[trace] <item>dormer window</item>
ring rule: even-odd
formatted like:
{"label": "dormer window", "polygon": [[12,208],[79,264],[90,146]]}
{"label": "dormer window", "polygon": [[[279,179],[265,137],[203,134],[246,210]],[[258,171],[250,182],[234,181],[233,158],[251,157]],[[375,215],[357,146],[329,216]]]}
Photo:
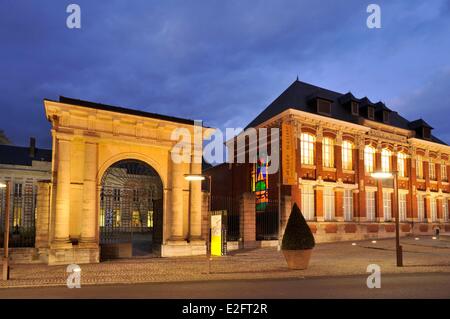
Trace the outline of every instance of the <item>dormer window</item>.
{"label": "dormer window", "polygon": [[351,105],[351,109],[352,115],[358,116],[359,114],[359,106],[357,102],[353,102],[352,100]]}
{"label": "dormer window", "polygon": [[325,100],[319,99],[317,99],[317,113],[325,115],[330,115],[331,113],[331,102]]}
{"label": "dormer window", "polygon": [[431,131],[429,127],[423,127],[423,138],[426,139],[430,139],[431,137]]}
{"label": "dormer window", "polygon": [[383,111],[383,122],[385,123],[389,123],[389,112],[387,111]]}
{"label": "dormer window", "polygon": [[368,117],[369,119],[374,120],[375,116],[374,112],[374,108],[372,107],[368,107],[367,111]]}

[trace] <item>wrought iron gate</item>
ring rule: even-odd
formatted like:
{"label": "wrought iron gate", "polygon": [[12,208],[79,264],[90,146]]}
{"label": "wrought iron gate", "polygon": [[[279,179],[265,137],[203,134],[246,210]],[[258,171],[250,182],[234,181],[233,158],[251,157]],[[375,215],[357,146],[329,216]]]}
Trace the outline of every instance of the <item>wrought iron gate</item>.
{"label": "wrought iron gate", "polygon": [[109,168],[102,180],[102,187],[100,197],[100,244],[131,244],[133,256],[143,256],[152,254],[154,246],[160,244],[162,240],[162,212],[163,208],[162,193],[162,183],[156,171],[146,164],[138,161],[129,160],[119,162]]}
{"label": "wrought iron gate", "polygon": [[[33,183],[11,183],[9,198],[10,202],[9,226],[10,230],[9,245],[11,247],[34,247],[35,241],[35,227],[37,188]],[[6,196],[6,189],[0,188],[0,243],[3,248],[4,235]]]}

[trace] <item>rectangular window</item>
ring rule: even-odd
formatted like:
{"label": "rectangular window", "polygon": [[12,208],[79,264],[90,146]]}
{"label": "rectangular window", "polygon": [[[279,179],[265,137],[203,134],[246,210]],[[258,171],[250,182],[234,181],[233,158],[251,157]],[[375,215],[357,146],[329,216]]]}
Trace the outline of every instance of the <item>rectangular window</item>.
{"label": "rectangular window", "polygon": [[392,219],[392,202],[391,193],[386,191],[383,191],[383,208],[384,220],[387,221],[391,221]]}
{"label": "rectangular window", "polygon": [[406,221],[406,216],[407,198],[407,194],[403,193],[400,193],[399,196],[399,220],[402,221]]}
{"label": "rectangular window", "polygon": [[372,120],[374,119],[374,108],[372,107],[368,107],[368,118]]}
{"label": "rectangular window", "polygon": [[353,191],[351,190],[345,190],[344,193],[344,220],[347,221],[352,221],[353,219]]}
{"label": "rectangular window", "polygon": [[326,167],[330,168],[334,167],[334,143],[332,139],[330,138],[323,138],[322,146],[322,150],[323,154],[322,153],[323,161],[323,166]]}
{"label": "rectangular window", "polygon": [[435,163],[430,160],[429,163],[429,176],[431,180],[436,180],[436,174],[435,165],[436,167]]}
{"label": "rectangular window", "polygon": [[383,111],[383,121],[384,123],[388,123],[389,121],[389,112],[387,111]]}
{"label": "rectangular window", "polygon": [[435,197],[431,197],[430,199],[431,213],[431,221],[433,222],[437,222],[437,202]]}
{"label": "rectangular window", "polygon": [[417,156],[416,163],[416,174],[418,179],[423,179],[423,161],[422,156]]}
{"label": "rectangular window", "polygon": [[424,221],[424,218],[425,204],[423,195],[417,195],[418,214],[418,221],[420,222]]}
{"label": "rectangular window", "polygon": [[335,218],[335,199],[334,190],[331,188],[325,188],[323,193],[324,205],[324,220],[327,221],[333,221]]}
{"label": "rectangular window", "polygon": [[406,154],[402,153],[398,153],[397,158],[397,163],[398,175],[401,177],[406,177]]}
{"label": "rectangular window", "polygon": [[381,159],[382,171],[385,172],[390,172],[390,159],[391,153],[389,150],[385,149],[383,149],[381,153]]}
{"label": "rectangular window", "polygon": [[344,170],[352,170],[353,168],[352,158],[353,152],[353,145],[351,142],[347,141],[343,141],[342,146],[342,165]]}
{"label": "rectangular window", "polygon": [[14,186],[14,197],[22,197],[23,185],[19,183],[15,183]]}
{"label": "rectangular window", "polygon": [[310,185],[303,185],[301,191],[301,199],[302,213],[306,220],[314,220],[315,215],[314,194],[314,190],[312,186]]}
{"label": "rectangular window", "polygon": [[373,191],[366,191],[366,211],[367,221],[375,221],[375,192]]}
{"label": "rectangular window", "polygon": [[301,136],[301,163],[304,164],[309,165],[313,165],[314,163],[314,146],[315,140],[314,136],[311,135],[306,133],[302,133]]}
{"label": "rectangular window", "polygon": [[323,100],[319,99],[317,101],[317,112],[321,114],[328,115],[332,114],[331,113],[331,103],[328,101]]}
{"label": "rectangular window", "polygon": [[351,105],[352,115],[354,115],[358,116],[359,114],[359,106],[357,102],[353,102],[352,100]]}
{"label": "rectangular window", "polygon": [[442,163],[440,167],[441,167],[441,180],[444,181],[448,181],[447,171],[447,167],[446,163]]}
{"label": "rectangular window", "polygon": [[365,149],[364,153],[364,157],[365,169],[366,173],[370,173],[374,171],[375,150],[374,148],[370,146],[366,146]]}

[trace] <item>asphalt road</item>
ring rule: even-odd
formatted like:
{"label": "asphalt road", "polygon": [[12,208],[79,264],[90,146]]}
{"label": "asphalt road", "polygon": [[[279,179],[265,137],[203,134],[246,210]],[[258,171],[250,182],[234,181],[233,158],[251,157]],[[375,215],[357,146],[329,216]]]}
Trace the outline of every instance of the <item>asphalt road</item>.
{"label": "asphalt road", "polygon": [[440,273],[431,273],[427,274],[413,274],[385,275],[381,277],[381,288],[368,289],[366,283],[367,276],[354,276],[342,277],[256,280],[234,281],[191,282],[177,283],[159,283],[124,285],[83,286],[78,289],[71,289],[64,287],[30,288],[14,288],[0,289],[0,298],[86,298],[90,299],[101,298],[168,298],[191,299],[213,298],[226,299],[259,298],[390,298],[450,298],[450,274]]}

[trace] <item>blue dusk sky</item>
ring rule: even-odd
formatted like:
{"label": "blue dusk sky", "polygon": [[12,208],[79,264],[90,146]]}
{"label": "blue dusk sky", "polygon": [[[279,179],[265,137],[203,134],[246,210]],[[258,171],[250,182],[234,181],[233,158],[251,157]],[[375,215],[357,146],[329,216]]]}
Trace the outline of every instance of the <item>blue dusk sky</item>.
{"label": "blue dusk sky", "polygon": [[[244,127],[299,76],[299,80],[344,93],[351,91],[357,97],[367,96],[373,101],[382,101],[408,119],[424,118],[434,128],[434,135],[450,143],[450,0],[420,1],[366,1],[356,0],[334,1],[179,0],[98,0],[94,1],[16,0],[0,0],[0,126],[16,145],[27,145],[29,136],[36,136],[40,147],[51,147],[50,127],[44,116],[43,98],[58,99],[59,95],[176,116],[203,120],[211,127]],[[367,7],[371,2],[381,6],[381,29],[370,29],[366,27]],[[71,2],[81,6],[81,30],[68,29],[66,8]]]}

